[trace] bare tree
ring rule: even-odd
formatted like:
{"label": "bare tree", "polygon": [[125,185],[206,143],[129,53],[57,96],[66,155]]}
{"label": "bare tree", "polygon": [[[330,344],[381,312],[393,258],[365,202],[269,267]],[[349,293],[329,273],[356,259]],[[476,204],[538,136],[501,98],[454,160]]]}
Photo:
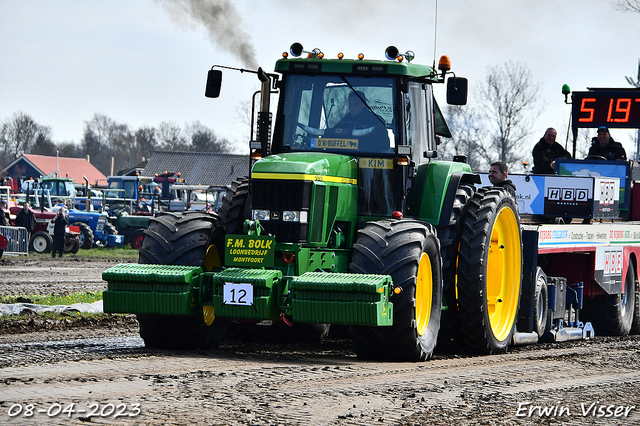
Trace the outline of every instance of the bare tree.
{"label": "bare tree", "polygon": [[535,121],[543,110],[539,98],[540,82],[532,82],[532,75],[527,67],[518,63],[507,62],[503,67],[496,66],[488,70],[485,82],[478,90],[478,102],[480,106],[480,114],[487,124],[487,137],[480,148],[480,155],[489,163],[497,160],[507,163],[512,167],[516,164],[520,164],[530,154],[524,151],[525,143]]}
{"label": "bare tree", "polygon": [[156,129],[152,127],[142,127],[135,132],[136,157],[138,161],[142,161],[142,157],[150,158],[158,143],[156,137]]}
{"label": "bare tree", "polygon": [[484,127],[478,114],[475,110],[466,106],[453,106],[449,105],[446,109],[446,119],[452,134],[452,138],[446,140],[442,143],[441,148],[442,153],[438,156],[449,160],[455,156],[467,156],[467,162],[475,172],[487,168],[483,158],[478,154],[484,135]]}
{"label": "bare tree", "polygon": [[197,152],[220,152],[222,153],[227,152],[228,142],[217,138],[212,130],[203,125],[199,121],[195,121],[192,125],[187,125],[185,131],[191,142],[190,150]]}
{"label": "bare tree", "polygon": [[176,123],[163,121],[160,124],[157,130],[156,135],[158,143],[158,149],[168,151],[186,151],[188,144],[187,140],[180,127]]}
{"label": "bare tree", "polygon": [[90,155],[92,164],[105,174],[110,174],[111,170],[111,161],[113,156],[114,162],[114,169],[117,170],[130,166],[135,163],[131,151],[134,146],[134,137],[127,124],[121,124],[116,122],[104,114],[95,113],[92,119],[86,123],[82,145],[84,155]]}
{"label": "bare tree", "polygon": [[0,126],[0,165],[5,166],[23,154],[32,152],[33,147],[38,143],[42,146],[51,143],[51,130],[49,127],[40,125],[28,114],[18,111],[4,121]]}
{"label": "bare tree", "polygon": [[610,2],[614,8],[623,11],[628,11],[640,13],[640,0],[615,0]]}

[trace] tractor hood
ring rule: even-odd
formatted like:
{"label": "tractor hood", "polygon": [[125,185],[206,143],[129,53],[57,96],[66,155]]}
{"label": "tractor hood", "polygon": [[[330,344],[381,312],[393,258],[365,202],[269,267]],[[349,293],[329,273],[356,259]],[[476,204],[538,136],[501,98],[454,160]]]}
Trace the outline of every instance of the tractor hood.
{"label": "tractor hood", "polygon": [[302,152],[271,155],[256,162],[252,170],[252,178],[265,179],[318,181],[357,184],[358,162],[356,157],[327,153]]}

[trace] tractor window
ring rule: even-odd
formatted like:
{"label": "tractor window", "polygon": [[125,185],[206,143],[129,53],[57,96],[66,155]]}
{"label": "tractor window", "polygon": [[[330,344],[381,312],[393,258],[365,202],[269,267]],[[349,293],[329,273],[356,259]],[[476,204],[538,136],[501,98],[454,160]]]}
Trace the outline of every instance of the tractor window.
{"label": "tractor window", "polygon": [[123,184],[123,188],[125,192],[127,198],[136,198],[136,191],[135,193],[136,182],[134,181],[124,181]]}
{"label": "tractor window", "polygon": [[[404,96],[406,113],[405,114],[405,122],[407,138],[407,143],[413,147],[413,151],[419,153],[426,151],[432,151],[436,149],[436,144],[433,135],[433,114],[432,101],[433,97],[430,85],[425,85],[415,82],[409,82],[409,92]],[[419,163],[427,160],[422,154],[415,157]]]}
{"label": "tractor window", "polygon": [[395,79],[383,77],[358,77],[291,75],[287,77],[280,108],[284,120],[280,124],[279,132],[282,136],[282,140],[274,140],[274,152],[289,151],[318,151],[339,153],[351,155],[392,153],[398,132],[394,118],[396,106],[395,97]]}

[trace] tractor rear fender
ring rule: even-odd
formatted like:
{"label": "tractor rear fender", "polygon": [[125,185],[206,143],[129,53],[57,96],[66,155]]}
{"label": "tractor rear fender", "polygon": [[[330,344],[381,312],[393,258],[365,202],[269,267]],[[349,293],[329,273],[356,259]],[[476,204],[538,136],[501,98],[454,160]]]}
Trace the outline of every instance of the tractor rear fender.
{"label": "tractor rear fender", "polygon": [[438,226],[446,226],[450,217],[457,191],[461,184],[466,184],[473,185],[481,183],[481,179],[479,175],[475,174],[459,172],[455,172],[450,177],[448,186],[446,190],[439,221]]}
{"label": "tractor rear fender", "polygon": [[418,166],[416,172],[416,177],[407,198],[407,216],[416,217],[437,226],[443,220],[448,220],[456,191],[461,183],[473,184],[481,182],[478,175],[473,174],[469,165],[464,163],[439,161],[432,161]]}

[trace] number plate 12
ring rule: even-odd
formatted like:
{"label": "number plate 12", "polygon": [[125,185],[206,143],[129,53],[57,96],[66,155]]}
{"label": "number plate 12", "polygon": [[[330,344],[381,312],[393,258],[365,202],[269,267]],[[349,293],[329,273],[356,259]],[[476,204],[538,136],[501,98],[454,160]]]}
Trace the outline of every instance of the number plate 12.
{"label": "number plate 12", "polygon": [[249,306],[253,304],[253,288],[252,284],[242,283],[225,283],[223,290],[223,303],[231,305],[244,305]]}

